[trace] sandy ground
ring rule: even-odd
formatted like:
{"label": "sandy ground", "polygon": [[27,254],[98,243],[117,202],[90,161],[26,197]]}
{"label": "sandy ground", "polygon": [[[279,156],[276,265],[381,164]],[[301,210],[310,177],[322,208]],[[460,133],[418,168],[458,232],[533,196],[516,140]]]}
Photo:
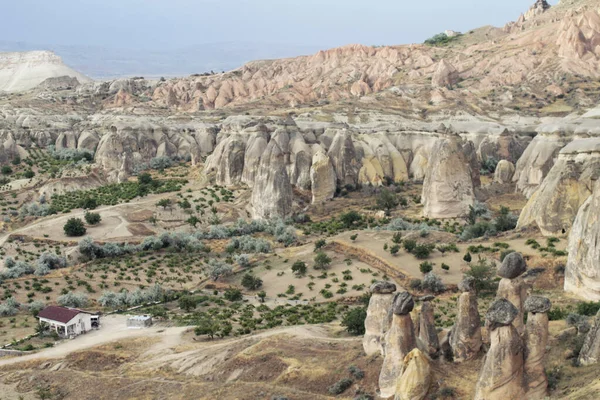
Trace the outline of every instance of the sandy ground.
{"label": "sandy ground", "polygon": [[22,362],[37,359],[44,359],[61,358],[73,352],[100,345],[104,343],[137,337],[169,337],[173,335],[180,336],[188,327],[174,327],[166,328],[157,326],[141,329],[133,329],[126,326],[127,315],[111,315],[101,318],[101,328],[70,340],[63,341],[54,347],[50,348],[28,355],[18,357],[6,358],[0,359],[0,366]]}

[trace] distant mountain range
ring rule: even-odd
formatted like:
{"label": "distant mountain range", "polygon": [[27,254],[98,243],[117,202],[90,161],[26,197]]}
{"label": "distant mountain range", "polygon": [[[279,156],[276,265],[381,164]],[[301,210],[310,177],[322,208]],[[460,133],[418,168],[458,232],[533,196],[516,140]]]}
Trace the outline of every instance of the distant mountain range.
{"label": "distant mountain range", "polygon": [[61,57],[66,65],[94,79],[107,79],[119,77],[142,76],[148,78],[165,76],[163,77],[186,76],[192,74],[214,71],[228,71],[239,67],[247,62],[255,60],[282,58],[312,54],[321,49],[316,45],[289,45],[277,43],[231,42],[201,44],[191,47],[165,51],[152,51],[140,49],[119,49],[89,46],[49,45],[18,42],[12,42],[0,41],[0,52],[15,51],[51,50]]}

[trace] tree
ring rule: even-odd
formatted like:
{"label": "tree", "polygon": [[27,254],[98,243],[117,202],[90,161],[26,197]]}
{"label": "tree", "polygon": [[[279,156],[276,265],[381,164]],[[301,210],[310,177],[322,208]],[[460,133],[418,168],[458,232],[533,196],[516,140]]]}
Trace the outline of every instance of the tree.
{"label": "tree", "polygon": [[314,252],[316,252],[323,248],[326,244],[326,243],[325,239],[320,239],[316,241],[314,247]]}
{"label": "tree", "polygon": [[98,204],[96,199],[92,197],[86,197],[86,198],[82,200],[81,207],[81,208],[86,209],[93,209],[97,208]]}
{"label": "tree", "polygon": [[182,209],[187,210],[191,208],[191,203],[186,199],[180,200],[178,204]]}
{"label": "tree", "polygon": [[344,316],[341,323],[346,329],[350,333],[356,335],[364,335],[365,331],[365,327],[364,323],[366,318],[366,307],[357,307],[347,312]]}
{"label": "tree", "polygon": [[383,189],[377,197],[376,202],[377,208],[385,211],[386,215],[389,215],[391,210],[397,207],[399,203],[396,195],[387,189]]}
{"label": "tree", "polygon": [[298,260],[292,265],[292,270],[297,276],[301,276],[305,275],[307,271],[307,267],[305,262]]}
{"label": "tree", "polygon": [[327,269],[330,265],[332,261],[332,259],[323,252],[318,252],[314,259],[315,264],[314,268],[317,269]]}
{"label": "tree", "polygon": [[350,239],[354,242],[355,242],[358,236],[358,234],[354,234],[350,236]]}
{"label": "tree", "polygon": [[246,289],[251,290],[255,290],[259,289],[262,285],[263,283],[262,279],[259,278],[250,273],[248,273],[243,276],[241,283]]}
{"label": "tree", "polygon": [[469,270],[465,272],[465,275],[470,276],[474,278],[474,286],[477,291],[490,290],[494,288],[494,280],[495,270],[493,262],[489,262],[484,258],[480,258],[477,262],[469,265]]}
{"label": "tree", "polygon": [[186,296],[181,296],[178,301],[179,308],[184,310],[187,312],[189,312],[197,307],[197,302],[195,298],[191,296],[185,295]]}
{"label": "tree", "polygon": [[260,302],[263,303],[265,302],[266,294],[265,290],[258,292],[257,295],[259,299]]}
{"label": "tree", "polygon": [[241,301],[243,299],[243,295],[239,289],[229,288],[224,293],[224,298],[229,301],[233,302],[237,301]]}
{"label": "tree", "polygon": [[194,331],[197,336],[204,335],[208,335],[211,340],[213,339],[215,334],[221,329],[221,325],[219,321],[210,316],[206,315],[199,320],[197,325]]}
{"label": "tree", "polygon": [[186,222],[195,228],[197,224],[201,222],[196,216],[192,216],[186,220]]}
{"label": "tree", "polygon": [[86,229],[82,220],[78,218],[70,218],[64,226],[63,229],[66,235],[72,237],[85,235]]}
{"label": "tree", "polygon": [[19,155],[15,156],[12,161],[11,161],[14,166],[15,164],[15,166],[20,164],[21,163],[21,159]]}
{"label": "tree", "polygon": [[501,206],[500,211],[498,217],[494,220],[494,224],[497,230],[501,232],[510,230],[515,228],[518,220],[516,216],[511,214],[509,208],[505,207],[506,206]]}
{"label": "tree", "polygon": [[400,245],[396,244],[390,248],[390,253],[391,255],[395,255],[399,252],[400,248]]}
{"label": "tree", "polygon": [[85,221],[90,225],[96,225],[100,223],[101,221],[101,217],[99,213],[92,213],[86,212],[84,216]]}
{"label": "tree", "polygon": [[1,169],[1,173],[4,175],[9,175],[13,173],[13,171],[11,167],[7,165],[3,165]]}
{"label": "tree", "polygon": [[401,232],[396,232],[393,234],[392,241],[393,242],[397,244],[400,244],[402,241],[402,236]]}
{"label": "tree", "polygon": [[353,210],[346,213],[342,214],[339,218],[346,228],[350,228],[354,223],[359,221],[362,219],[361,215],[357,212]]}
{"label": "tree", "polygon": [[423,275],[427,274],[432,271],[433,267],[433,264],[430,262],[422,262],[419,267],[420,270]]}
{"label": "tree", "polygon": [[464,261],[468,263],[470,263],[472,261],[472,257],[470,253],[471,252],[467,252],[463,258]]}
{"label": "tree", "polygon": [[158,206],[163,207],[164,211],[165,209],[171,206],[171,200],[169,199],[161,199],[155,204]]}
{"label": "tree", "polygon": [[35,173],[30,169],[29,169],[25,171],[23,175],[25,178],[30,179],[34,177],[35,175]]}
{"label": "tree", "polygon": [[403,241],[403,246],[406,251],[410,253],[416,248],[417,244],[415,240],[411,239],[407,239]]}
{"label": "tree", "polygon": [[420,244],[415,247],[412,253],[416,258],[420,259],[424,259],[428,257],[431,253],[433,251],[434,245]]}
{"label": "tree", "polygon": [[153,181],[152,176],[148,173],[145,172],[138,175],[138,182],[141,184],[146,185],[150,185]]}
{"label": "tree", "polygon": [[444,263],[443,264],[442,262],[441,267],[444,271],[448,272],[450,268],[450,266]]}

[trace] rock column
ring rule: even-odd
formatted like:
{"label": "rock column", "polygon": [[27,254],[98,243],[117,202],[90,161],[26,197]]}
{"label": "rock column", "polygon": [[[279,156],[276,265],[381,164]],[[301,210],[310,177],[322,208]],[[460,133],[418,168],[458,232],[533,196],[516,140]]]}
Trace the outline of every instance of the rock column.
{"label": "rock column", "polygon": [[590,365],[598,363],[600,360],[600,309],[595,318],[594,323],[592,327],[588,333],[584,341],[578,360],[581,365]]}
{"label": "rock column", "polygon": [[499,283],[496,299],[504,298],[510,301],[518,310],[518,314],[513,322],[514,326],[521,335],[524,331],[524,313],[523,308],[524,302],[527,296],[527,285],[522,276],[526,272],[527,266],[522,254],[514,252],[507,255],[498,271],[498,275],[502,278]]}
{"label": "rock column", "polygon": [[544,367],[544,360],[548,338],[548,327],[549,321],[547,312],[551,309],[551,302],[547,298],[539,296],[530,296],[524,303],[525,310],[529,313],[526,324],[524,369],[525,373],[525,385],[526,395],[528,400],[540,400],[546,398],[548,382]]}
{"label": "rock column", "polygon": [[471,359],[479,353],[482,344],[481,321],[478,309],[477,295],[474,286],[474,279],[471,277],[466,277],[459,285],[459,290],[463,291],[458,300],[458,309],[455,323],[450,334],[450,344],[455,362],[463,362]]}
{"label": "rock column", "polygon": [[378,353],[385,356],[383,343],[385,335],[391,325],[392,314],[391,310],[394,298],[394,293],[396,290],[396,285],[392,283],[384,281],[380,281],[373,284],[370,289],[372,294],[370,300],[367,310],[367,315],[365,321],[365,334],[363,340],[363,347],[366,354],[370,355]]}
{"label": "rock column", "polygon": [[414,307],[414,301],[411,295],[407,292],[401,292],[396,295],[392,308],[393,316],[391,326],[385,337],[384,348],[385,356],[379,378],[380,396],[386,398],[393,396],[396,390],[397,381],[404,367],[404,359],[412,350],[416,348],[416,341],[413,322],[410,313]]}
{"label": "rock column", "polygon": [[514,320],[519,314],[517,308],[507,300],[502,298],[495,301],[487,312],[486,317],[491,330],[490,337],[490,348],[486,356],[477,382],[474,400],[494,400],[525,399],[523,385],[524,357],[523,350],[523,343],[519,334],[512,324]]}
{"label": "rock column", "polygon": [[430,301],[425,301],[421,307],[419,322],[419,339],[423,345],[423,349],[430,357],[437,358],[440,348],[437,331],[435,325],[434,312],[433,307]]}
{"label": "rock column", "polygon": [[418,349],[413,349],[404,359],[405,368],[397,382],[396,389],[395,400],[420,400],[424,399],[428,392],[431,380],[431,370],[428,358]]}

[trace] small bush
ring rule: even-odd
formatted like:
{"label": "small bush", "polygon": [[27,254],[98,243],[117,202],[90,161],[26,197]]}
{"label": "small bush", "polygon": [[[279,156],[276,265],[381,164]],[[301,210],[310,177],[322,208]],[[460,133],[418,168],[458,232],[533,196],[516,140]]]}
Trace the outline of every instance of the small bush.
{"label": "small bush", "polygon": [[421,290],[422,287],[422,283],[421,279],[411,279],[409,283],[409,288],[415,290]]}
{"label": "small bush", "polygon": [[314,264],[315,262],[314,268],[318,270],[327,269],[330,265],[332,261],[332,259],[323,252],[318,252],[314,259]]}
{"label": "small bush", "polygon": [[425,276],[422,282],[422,287],[424,290],[428,290],[434,293],[440,293],[446,290],[446,287],[438,276],[432,272],[428,272]]}
{"label": "small bush", "polygon": [[352,379],[346,378],[342,378],[337,382],[331,386],[330,386],[328,390],[330,394],[337,395],[342,393],[346,391],[353,383]]}
{"label": "small bush", "polygon": [[358,367],[354,365],[351,365],[348,369],[350,373],[353,377],[357,379],[361,379],[364,378],[365,375],[363,370],[362,370]]}
{"label": "small bush", "polygon": [[86,222],[90,225],[96,225],[100,223],[101,221],[101,217],[99,213],[91,213],[87,212],[89,213],[85,213],[84,218]]}
{"label": "small bush", "polygon": [[423,275],[427,274],[432,271],[433,267],[433,264],[430,262],[422,262],[419,267],[420,270]]}
{"label": "small bush", "polygon": [[66,235],[71,237],[76,236],[82,236],[86,234],[86,229],[82,220],[78,218],[70,218],[64,226],[63,229]]}

